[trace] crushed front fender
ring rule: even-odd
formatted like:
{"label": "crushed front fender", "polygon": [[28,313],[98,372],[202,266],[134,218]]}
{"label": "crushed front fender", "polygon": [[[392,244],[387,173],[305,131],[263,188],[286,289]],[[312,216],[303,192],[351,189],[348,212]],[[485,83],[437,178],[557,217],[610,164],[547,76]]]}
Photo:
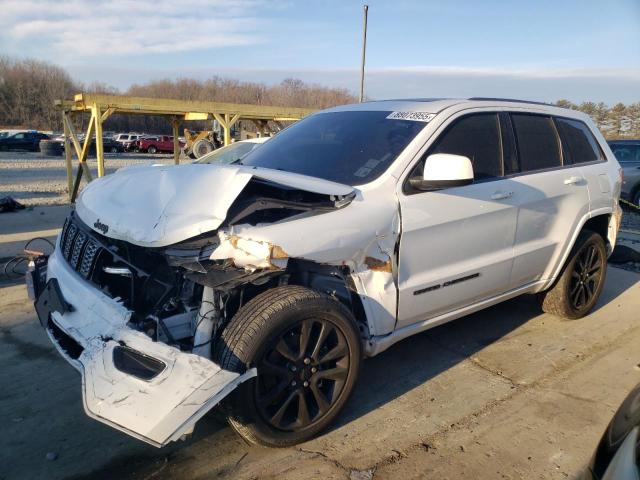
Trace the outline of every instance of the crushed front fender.
{"label": "crushed front fender", "polygon": [[[226,370],[207,359],[152,340],[144,334],[126,326],[132,313],[116,300],[109,297],[81,278],[70,268],[58,250],[49,258],[47,280],[56,279],[61,293],[70,308],[63,312],[53,311],[42,321],[50,338],[62,356],[81,373],[84,407],[87,415],[157,447],[161,447],[191,431],[195,423],[242,382],[256,375],[255,369],[251,369],[242,374]],[[133,357],[133,363],[128,366],[119,359],[123,351]]]}

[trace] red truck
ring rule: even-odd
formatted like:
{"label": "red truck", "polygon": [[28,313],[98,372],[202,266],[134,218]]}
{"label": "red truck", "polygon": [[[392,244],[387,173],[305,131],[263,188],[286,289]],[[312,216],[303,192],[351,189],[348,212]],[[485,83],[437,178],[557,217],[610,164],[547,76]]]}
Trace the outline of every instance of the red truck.
{"label": "red truck", "polygon": [[[158,136],[154,137],[141,138],[137,140],[137,147],[138,151],[143,152],[147,152],[153,154],[159,152],[173,152],[173,136]],[[184,142],[179,142],[181,149],[185,146]]]}

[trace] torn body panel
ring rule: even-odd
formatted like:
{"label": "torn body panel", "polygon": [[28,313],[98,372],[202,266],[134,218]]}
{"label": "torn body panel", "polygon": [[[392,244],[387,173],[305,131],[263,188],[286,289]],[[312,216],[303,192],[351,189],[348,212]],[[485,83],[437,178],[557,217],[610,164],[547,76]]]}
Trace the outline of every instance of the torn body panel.
{"label": "torn body panel", "polygon": [[[84,408],[89,416],[156,446],[161,446],[178,439],[192,428],[196,421],[227,395],[240,383],[256,375],[255,370],[249,370],[242,375],[222,369],[206,358],[185,352],[160,342],[154,342],[148,336],[127,326],[132,313],[116,300],[108,297],[82,280],[59,256],[59,247],[50,258],[48,268],[48,280],[57,279],[63,298],[72,306],[68,312],[51,312],[47,333],[60,352],[82,375]],[[138,378],[129,371],[122,371],[114,361],[116,349],[123,346],[150,357],[165,365],[151,381]]]}
{"label": "torn body panel", "polygon": [[[316,215],[303,214],[280,222],[255,225],[241,224],[219,229],[220,246],[211,254],[211,259],[219,260],[226,259],[231,260],[235,266],[252,273],[258,269],[286,269],[288,259],[298,259],[311,261],[322,264],[348,267],[365,310],[369,330],[372,335],[383,335],[392,332],[396,321],[397,292],[395,281],[395,249],[400,233],[400,218],[397,204],[385,200],[395,197],[391,192],[389,196],[380,195],[365,201],[366,192],[359,191],[349,207]],[[370,211],[376,211],[375,217],[371,216]]]}
{"label": "torn body panel", "polygon": [[[242,382],[258,374],[254,368],[241,373],[225,370],[209,360],[215,337],[242,303],[244,290],[251,292],[306,275],[309,283],[347,303],[359,298],[363,337],[388,334],[395,327],[397,306],[396,271],[396,248],[400,233],[399,213],[392,182],[381,186],[365,201],[366,191],[298,175],[229,166],[195,165],[177,168],[158,167],[126,169],[87,189],[69,218],[48,267],[48,279],[58,279],[62,296],[73,308],[63,312],[55,310],[45,322],[49,336],[66,359],[82,373],[84,407],[88,415],[158,447],[189,433],[196,421]],[[137,355],[135,360],[145,372],[123,371],[122,358]],[[210,180],[202,173],[204,167],[217,170]],[[313,273],[300,267],[304,264],[316,269]],[[64,346],[72,343],[73,354]],[[178,339],[171,333],[182,332]]]}

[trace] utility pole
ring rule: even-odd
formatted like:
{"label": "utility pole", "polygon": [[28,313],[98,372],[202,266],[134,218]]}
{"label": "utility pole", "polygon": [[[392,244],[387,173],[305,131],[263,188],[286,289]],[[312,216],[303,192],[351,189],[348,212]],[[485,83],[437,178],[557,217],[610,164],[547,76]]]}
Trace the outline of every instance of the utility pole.
{"label": "utility pole", "polygon": [[367,27],[368,9],[368,5],[363,5],[364,15],[363,33],[362,50],[361,64],[360,81],[360,85],[359,102],[362,102],[364,97],[364,79],[365,63],[366,47]]}

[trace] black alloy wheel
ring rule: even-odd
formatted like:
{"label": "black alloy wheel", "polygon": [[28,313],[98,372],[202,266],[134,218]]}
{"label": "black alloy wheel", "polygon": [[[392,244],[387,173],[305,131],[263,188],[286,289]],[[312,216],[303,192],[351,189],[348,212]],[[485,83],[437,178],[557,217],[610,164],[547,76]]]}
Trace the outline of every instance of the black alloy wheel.
{"label": "black alloy wheel", "polygon": [[266,349],[258,364],[259,375],[255,385],[254,394],[259,413],[263,420],[275,429],[286,431],[303,429],[318,421],[327,413],[343,391],[349,370],[349,350],[345,336],[337,326],[325,319],[306,319],[276,337]]}
{"label": "black alloy wheel", "polygon": [[241,373],[255,366],[258,376],[241,384],[224,402],[229,425],[250,443],[276,447],[290,446],[313,438],[328,427],[345,405],[356,383],[361,359],[361,340],[356,321],[351,311],[334,298],[302,286],[284,285],[263,291],[241,307],[223,331],[214,349],[212,360],[223,368]]}
{"label": "black alloy wheel", "polygon": [[602,260],[600,252],[596,245],[588,244],[583,247],[578,253],[576,262],[574,262],[573,269],[571,276],[569,295],[573,307],[576,311],[580,311],[590,304],[597,292],[599,292],[599,287],[602,277]]}
{"label": "black alloy wheel", "polygon": [[543,311],[567,319],[576,319],[584,317],[593,309],[603,289],[606,277],[607,255],[607,249],[604,238],[601,234],[585,229],[579,235],[575,245],[570,253],[564,266],[558,278],[551,288],[539,294]]}

